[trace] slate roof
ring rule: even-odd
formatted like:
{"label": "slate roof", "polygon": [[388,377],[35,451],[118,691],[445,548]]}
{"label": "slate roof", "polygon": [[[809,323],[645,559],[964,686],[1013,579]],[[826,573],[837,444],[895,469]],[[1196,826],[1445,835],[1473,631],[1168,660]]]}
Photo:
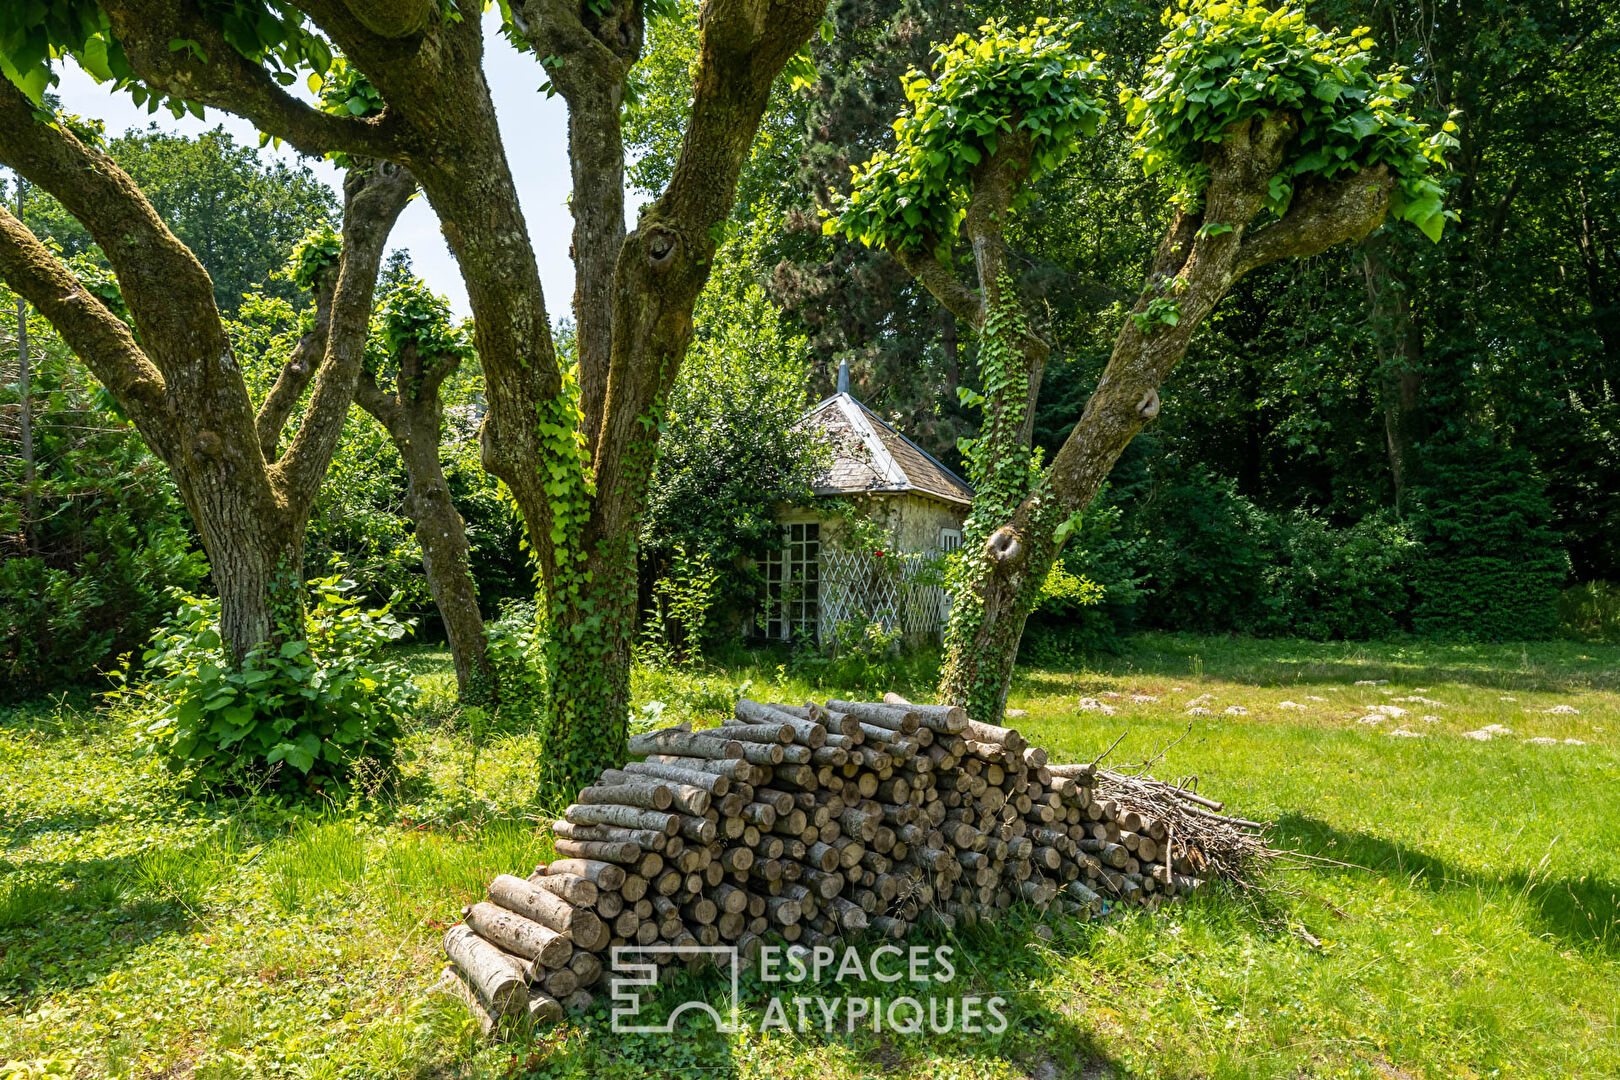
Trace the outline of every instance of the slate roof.
{"label": "slate roof", "polygon": [[815,483],[814,490],[817,495],[829,495],[886,492],[915,492],[963,507],[970,506],[974,491],[966,482],[847,393],[837,393],[807,411],[802,422],[825,431],[831,438],[833,460],[826,474]]}

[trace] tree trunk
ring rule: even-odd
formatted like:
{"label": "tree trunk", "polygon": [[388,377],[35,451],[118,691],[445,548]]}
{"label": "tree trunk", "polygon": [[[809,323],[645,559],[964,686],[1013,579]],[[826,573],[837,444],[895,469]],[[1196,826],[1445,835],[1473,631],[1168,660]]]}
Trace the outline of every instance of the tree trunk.
{"label": "tree trunk", "polygon": [[1404,510],[1404,498],[1412,467],[1413,450],[1418,436],[1418,401],[1422,378],[1417,369],[1421,353],[1421,334],[1411,316],[1406,286],[1390,268],[1382,252],[1369,243],[1363,250],[1363,267],[1376,351],[1380,362],[1381,388],[1385,440],[1397,514]]}
{"label": "tree trunk", "polygon": [[476,681],[489,679],[490,672],[482,616],[470,567],[470,551],[463,518],[456,509],[440,461],[443,410],[439,391],[444,380],[460,365],[456,356],[421,356],[413,342],[401,346],[395,392],[385,396],[369,373],[361,373],[355,401],[385,428],[405,465],[408,481],[405,510],[413,525],[423,553],[424,574],[445,628],[461,694],[466,695]]}
{"label": "tree trunk", "polygon": [[[31,388],[31,358],[29,353],[27,319],[27,303],[20,294],[16,300],[16,334],[19,370],[18,384],[20,403],[20,445],[24,474],[24,532],[25,556],[32,555],[34,548],[34,526],[37,516],[37,499],[34,489],[36,473],[32,431]],[[20,222],[23,217],[26,194],[24,181],[19,176],[16,180],[17,217]]]}
{"label": "tree trunk", "polygon": [[470,551],[463,520],[452,501],[448,484],[438,463],[435,443],[431,465],[407,466],[409,479],[407,511],[412,520],[423,552],[424,573],[442,620],[454,662],[460,691],[465,694],[474,681],[488,678],[489,672],[482,617],[474,581],[470,572]]}
{"label": "tree trunk", "polygon": [[253,511],[251,493],[241,490],[216,489],[200,498],[195,485],[182,480],[179,488],[201,536],[220,603],[220,634],[233,660],[239,664],[260,647],[276,648],[285,641],[304,638],[303,528],[284,528],[286,521]]}
{"label": "tree trunk", "polygon": [[548,620],[551,632],[550,701],[543,743],[548,749],[548,780],[567,790],[594,780],[604,766],[623,762],[628,733],[632,647],[636,622],[636,549],[633,535],[597,543],[581,574],[578,570],[565,589],[553,589],[548,595]]}

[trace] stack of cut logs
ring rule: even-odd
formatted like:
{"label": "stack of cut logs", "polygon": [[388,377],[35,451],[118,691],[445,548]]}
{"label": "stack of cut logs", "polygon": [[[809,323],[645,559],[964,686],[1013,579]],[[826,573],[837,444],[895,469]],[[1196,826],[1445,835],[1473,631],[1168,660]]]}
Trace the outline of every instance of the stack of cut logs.
{"label": "stack of cut logs", "polygon": [[502,875],[446,934],[446,987],[463,997],[488,1030],[504,1015],[551,1021],[589,1004],[614,945],[732,945],[750,959],[765,939],[819,945],[865,931],[898,938],[915,923],[966,924],[1019,902],[1089,919],[1114,904],[1158,905],[1196,890],[1203,861],[1195,843],[1167,828],[1167,822],[1109,799],[1093,765],[1056,765],[1013,730],[972,721],[960,707],[902,704],[892,696],[885,704],[832,700],[800,706],[739,701],[734,720],[708,731],[668,730],[631,736],[629,753],[646,759],[605,771],[553,825],[558,859],[524,877]]}

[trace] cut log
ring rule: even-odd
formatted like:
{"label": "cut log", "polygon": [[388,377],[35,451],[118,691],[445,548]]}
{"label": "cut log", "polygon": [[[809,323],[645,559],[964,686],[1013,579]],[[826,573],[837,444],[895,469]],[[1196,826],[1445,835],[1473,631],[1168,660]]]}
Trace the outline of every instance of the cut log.
{"label": "cut log", "polygon": [[606,841],[576,841],[558,837],[554,841],[554,846],[558,853],[569,859],[589,860],[630,865],[636,865],[643,855],[640,845],[628,842]]}
{"label": "cut log", "polygon": [[[568,936],[507,909],[486,901],[471,905],[464,915],[467,926],[484,939],[508,953],[533,961],[546,968],[556,967],[566,963],[573,953],[574,945]],[[525,977],[533,978],[534,972],[531,965],[524,970]]]}
{"label": "cut log", "polygon": [[447,955],[459,973],[474,990],[480,1003],[494,1017],[514,1015],[521,1011],[527,997],[528,969],[524,964],[481,937],[465,924],[458,923],[445,932],[444,947]]}
{"label": "cut log", "polygon": [[646,781],[638,783],[626,783],[582,788],[576,797],[576,802],[584,804],[615,804],[661,811],[668,810],[674,798],[667,787],[654,781]]}
{"label": "cut log", "polygon": [[547,876],[575,876],[586,879],[602,890],[615,890],[621,887],[626,877],[626,872],[622,867],[609,862],[584,859],[569,858],[555,861],[547,869]]}
{"label": "cut log", "polygon": [[670,754],[712,760],[738,759],[743,755],[743,747],[741,743],[700,733],[675,729],[632,735],[628,741],[629,753],[636,755]]}
{"label": "cut log", "polygon": [[612,825],[624,828],[646,829],[672,836],[678,831],[679,823],[676,815],[663,812],[616,805],[592,806],[574,803],[565,810],[565,819],[575,824],[590,825]]}
{"label": "cut log", "polygon": [[574,907],[554,894],[531,884],[526,880],[510,875],[499,875],[489,886],[488,897],[491,902],[566,935],[582,947],[591,947],[585,942],[594,941],[601,924],[595,913],[587,909]]}
{"label": "cut log", "polygon": [[908,736],[919,728],[920,716],[912,706],[828,700],[827,708],[854,716],[862,723]]}
{"label": "cut log", "polygon": [[731,781],[729,777],[708,771],[657,762],[632,762],[625,765],[621,772],[650,776],[695,786],[707,791],[714,797],[724,797],[731,789]]}

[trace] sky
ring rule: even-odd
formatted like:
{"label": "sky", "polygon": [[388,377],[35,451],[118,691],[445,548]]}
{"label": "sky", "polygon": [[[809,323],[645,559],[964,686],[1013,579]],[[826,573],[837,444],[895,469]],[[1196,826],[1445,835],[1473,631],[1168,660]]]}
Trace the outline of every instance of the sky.
{"label": "sky", "polygon": [[[536,254],[549,314],[555,319],[568,313],[573,287],[573,269],[568,253],[572,224],[565,204],[571,189],[566,141],[567,110],[561,96],[548,98],[537,89],[546,79],[535,58],[520,54],[500,35],[498,6],[485,14],[485,73],[490,85],[507,154]],[[188,115],[178,121],[164,108],[150,115],[127,96],[97,84],[71,62],[59,66],[60,84],[57,89],[66,112],[103,120],[109,136],[156,122],[161,129],[192,136],[222,124],[240,142],[256,147],[260,135],[250,123],[231,114],[208,109],[202,122]],[[470,315],[465,289],[457,267],[441,235],[438,220],[424,198],[419,196],[405,210],[393,232],[390,246],[410,251],[416,272],[437,292],[445,294],[458,315]],[[285,144],[279,151],[267,146],[262,153],[305,162],[336,190],[340,190],[340,173],[324,160],[304,158]],[[627,199],[627,213],[635,213],[634,199]]]}

